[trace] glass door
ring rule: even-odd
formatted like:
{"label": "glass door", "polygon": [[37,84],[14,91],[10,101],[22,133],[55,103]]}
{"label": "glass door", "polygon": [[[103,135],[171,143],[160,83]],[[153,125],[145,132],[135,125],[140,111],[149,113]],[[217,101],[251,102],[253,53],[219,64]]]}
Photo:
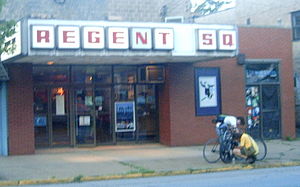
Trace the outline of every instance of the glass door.
{"label": "glass door", "polygon": [[95,111],[96,131],[96,143],[99,144],[112,143],[113,141],[113,126],[111,122],[111,113],[112,115],[111,108],[111,89],[110,87],[106,88],[100,87],[102,88],[97,88],[96,87],[94,97],[95,95]]}
{"label": "glass door", "polygon": [[136,138],[140,141],[154,141],[158,140],[158,125],[157,118],[158,120],[157,113],[156,97],[155,92],[155,85],[137,85],[136,91],[137,93],[136,103],[137,111],[137,118],[138,124],[137,128],[138,132],[138,137]]}
{"label": "glass door", "polygon": [[74,99],[75,97],[75,127],[76,125],[75,132],[76,144],[79,145],[95,145],[95,122],[94,117],[95,112],[94,108],[95,108],[94,102],[93,89],[91,88],[81,88],[75,90]]}
{"label": "glass door", "polygon": [[34,124],[35,142],[35,146],[38,147],[48,147],[50,142],[49,141],[49,129],[50,129],[48,121],[48,97],[48,92],[47,88],[34,88]]}
{"label": "glass door", "polygon": [[262,85],[261,89],[262,107],[262,111],[263,127],[262,132],[263,130],[263,135],[264,137],[269,139],[278,138],[280,137],[281,125],[280,120],[281,122],[280,112],[280,108],[279,103],[280,99],[279,90],[279,85]]}
{"label": "glass door", "polygon": [[280,87],[279,70],[278,63],[252,63],[246,64],[245,68],[246,72],[246,83],[247,81],[246,92],[247,120],[249,126],[251,130],[251,136],[262,136],[268,139],[278,138],[282,135],[280,134],[281,128],[281,121],[280,98]]}
{"label": "glass door", "polygon": [[58,87],[56,88],[52,88],[51,91],[51,110],[50,127],[51,125],[50,131],[51,145],[55,146],[66,145],[70,145],[70,137],[71,137],[69,121],[69,110],[68,103],[69,105],[68,98],[68,91],[66,88],[62,87]]}

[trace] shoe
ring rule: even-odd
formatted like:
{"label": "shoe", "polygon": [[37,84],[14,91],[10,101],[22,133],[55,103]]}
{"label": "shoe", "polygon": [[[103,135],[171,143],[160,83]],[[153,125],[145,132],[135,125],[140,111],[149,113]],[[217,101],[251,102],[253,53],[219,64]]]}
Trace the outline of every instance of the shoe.
{"label": "shoe", "polygon": [[248,164],[252,164],[255,163],[256,159],[256,157],[254,156],[249,156],[246,160],[246,161]]}

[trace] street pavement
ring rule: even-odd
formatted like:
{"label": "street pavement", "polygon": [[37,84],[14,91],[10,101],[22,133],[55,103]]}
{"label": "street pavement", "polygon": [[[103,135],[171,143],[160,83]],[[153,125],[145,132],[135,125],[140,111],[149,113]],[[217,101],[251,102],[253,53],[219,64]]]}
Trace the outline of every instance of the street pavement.
{"label": "street pavement", "polygon": [[101,180],[125,178],[154,176],[171,175],[212,172],[231,170],[291,166],[300,165],[300,139],[291,141],[279,140],[270,140],[266,141],[268,149],[267,157],[262,161],[258,161],[251,165],[241,163],[229,164],[225,164],[220,161],[214,164],[207,163],[204,159],[202,155],[203,146],[193,146],[171,147],[158,144],[115,145],[109,146],[101,146],[90,148],[66,148],[44,149],[36,150],[35,155],[29,155],[0,157],[0,186],[20,185],[31,184],[51,183],[76,182],[94,180]]}

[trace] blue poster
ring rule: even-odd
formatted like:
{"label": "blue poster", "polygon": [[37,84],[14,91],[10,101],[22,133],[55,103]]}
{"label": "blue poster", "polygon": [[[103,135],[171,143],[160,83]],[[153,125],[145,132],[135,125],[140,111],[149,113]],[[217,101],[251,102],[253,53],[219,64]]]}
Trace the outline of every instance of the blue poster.
{"label": "blue poster", "polygon": [[35,127],[46,127],[47,125],[47,120],[46,116],[38,116],[34,118],[34,123]]}
{"label": "blue poster", "polygon": [[130,101],[126,102],[115,102],[115,128],[116,132],[130,132],[135,131],[136,127],[135,122],[135,105],[133,101]]}
{"label": "blue poster", "polygon": [[209,67],[205,68],[204,67],[202,68],[196,68],[195,71],[195,106],[196,116],[200,116],[217,115],[221,113],[221,104],[220,83],[220,72],[219,68],[213,68]]}

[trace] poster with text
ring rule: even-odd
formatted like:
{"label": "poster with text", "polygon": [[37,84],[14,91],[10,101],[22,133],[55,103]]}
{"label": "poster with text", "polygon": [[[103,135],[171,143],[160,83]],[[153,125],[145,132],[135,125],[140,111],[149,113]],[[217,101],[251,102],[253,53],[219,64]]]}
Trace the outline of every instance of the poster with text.
{"label": "poster with text", "polygon": [[126,102],[115,102],[115,128],[116,132],[130,132],[135,131],[136,127],[135,120],[135,105],[133,101],[130,101]]}

